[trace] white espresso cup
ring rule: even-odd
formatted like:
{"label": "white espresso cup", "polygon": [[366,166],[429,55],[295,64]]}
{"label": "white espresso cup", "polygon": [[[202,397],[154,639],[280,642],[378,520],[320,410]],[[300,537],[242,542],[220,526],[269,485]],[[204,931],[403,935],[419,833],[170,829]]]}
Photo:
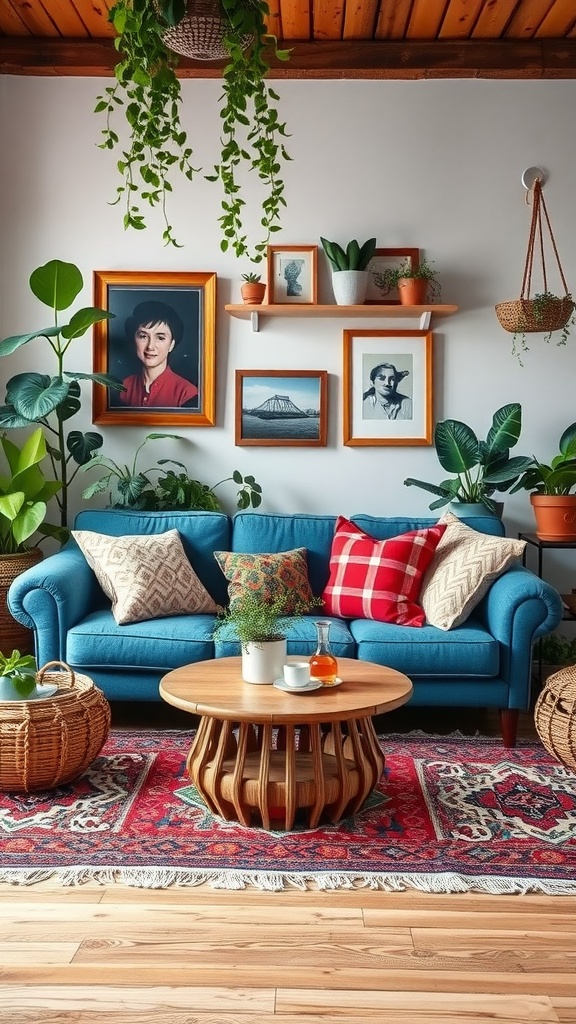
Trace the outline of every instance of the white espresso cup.
{"label": "white espresso cup", "polygon": [[285,684],[293,688],[300,688],[308,685],[310,681],[310,666],[308,661],[297,661],[284,664],[283,669],[283,675]]}

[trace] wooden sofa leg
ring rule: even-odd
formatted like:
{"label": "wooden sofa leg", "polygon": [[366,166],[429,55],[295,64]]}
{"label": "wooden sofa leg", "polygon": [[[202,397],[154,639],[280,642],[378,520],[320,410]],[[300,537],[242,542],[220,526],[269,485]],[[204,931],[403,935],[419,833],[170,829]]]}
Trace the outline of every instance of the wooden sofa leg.
{"label": "wooden sofa leg", "polygon": [[516,746],[517,731],[519,719],[519,710],[515,709],[499,709],[500,722],[504,748],[512,748]]}

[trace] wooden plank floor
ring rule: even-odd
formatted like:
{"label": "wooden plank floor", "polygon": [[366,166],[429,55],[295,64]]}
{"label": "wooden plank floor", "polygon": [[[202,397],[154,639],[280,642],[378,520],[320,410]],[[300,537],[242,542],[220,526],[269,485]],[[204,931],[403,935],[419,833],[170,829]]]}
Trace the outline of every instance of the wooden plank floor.
{"label": "wooden plank floor", "polygon": [[[0,1021],[17,1024],[275,1024],[359,1024],[373,1021],[412,1024],[449,1024],[551,1022],[576,1023],[576,897],[392,893],[364,890],[328,892],[306,891],[213,890],[207,886],[146,890],[115,885],[62,888],[50,882],[28,887],[0,886]],[[522,734],[532,735],[531,716],[524,716]],[[491,731],[496,725],[487,721],[481,731]]]}

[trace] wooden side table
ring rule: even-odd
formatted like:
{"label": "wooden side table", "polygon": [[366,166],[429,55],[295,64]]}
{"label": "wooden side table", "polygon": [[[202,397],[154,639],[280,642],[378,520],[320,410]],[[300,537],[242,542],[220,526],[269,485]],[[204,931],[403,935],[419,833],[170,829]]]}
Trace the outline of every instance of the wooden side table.
{"label": "wooden side table", "polygon": [[169,703],[202,717],[187,762],[190,777],[212,812],[228,820],[236,820],[247,826],[257,823],[270,830],[272,820],[291,830],[298,810],[304,813],[308,827],[316,827],[323,816],[333,822],[358,811],[378,782],[385,764],[371,718],[405,704],[412,694],[412,684],[404,674],[376,664],[348,659],[338,659],[341,686],[302,693],[289,693],[272,687],[247,684],[241,678],[240,657],[196,663],[170,672],[161,680],[160,695]]}

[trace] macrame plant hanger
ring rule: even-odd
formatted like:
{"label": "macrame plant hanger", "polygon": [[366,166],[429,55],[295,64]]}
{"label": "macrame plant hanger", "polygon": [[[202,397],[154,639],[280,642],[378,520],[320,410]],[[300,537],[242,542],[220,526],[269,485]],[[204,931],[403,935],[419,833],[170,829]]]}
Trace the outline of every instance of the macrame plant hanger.
{"label": "macrame plant hanger", "polygon": [[[532,212],[527,252],[520,296],[519,300],[513,300],[497,304],[495,308],[500,323],[503,328],[514,335],[523,335],[527,333],[545,333],[549,335],[554,331],[564,328],[571,316],[575,305],[570,294],[560,260],[545,201],[542,192],[542,185],[540,179],[536,178],[526,197],[526,203],[532,198]],[[547,230],[548,238],[554,254],[563,288],[563,296],[557,296],[549,291],[545,252],[545,239],[544,226]],[[531,297],[532,281],[536,259],[540,263],[543,285],[543,291]]]}

